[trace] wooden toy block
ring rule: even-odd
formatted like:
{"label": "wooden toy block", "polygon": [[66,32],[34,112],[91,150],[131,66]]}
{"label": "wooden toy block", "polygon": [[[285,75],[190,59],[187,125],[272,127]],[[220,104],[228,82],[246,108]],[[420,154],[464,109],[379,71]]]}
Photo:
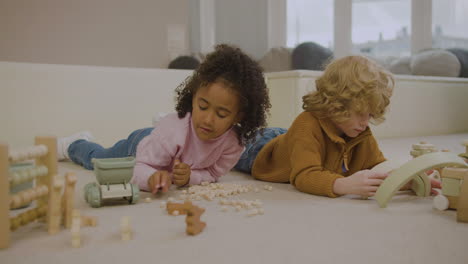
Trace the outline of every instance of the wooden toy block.
{"label": "wooden toy block", "polygon": [[48,210],[48,230],[49,234],[57,234],[60,230],[62,214],[61,207],[61,195],[63,184],[63,180],[55,179],[52,189],[49,193]]}
{"label": "wooden toy block", "polygon": [[412,145],[412,150],[410,151],[411,157],[412,155],[414,159],[415,158],[428,153],[436,152],[438,150],[433,146],[435,145],[422,141],[420,143]]}
{"label": "wooden toy block", "polygon": [[72,211],[72,221],[70,230],[72,238],[71,243],[73,248],[74,247],[81,247],[81,235],[80,231],[81,225],[81,218],[79,210],[76,210],[76,209]]}
{"label": "wooden toy block", "polygon": [[442,171],[441,177],[444,178],[448,178],[461,180],[468,176],[468,168],[460,168],[446,167],[448,168],[443,168]]}
{"label": "wooden toy block", "polygon": [[385,179],[378,189],[376,193],[375,197],[380,207],[384,208],[395,193],[411,180],[417,177],[422,179],[413,182],[425,185],[420,188],[424,188],[423,196],[429,196],[431,188],[430,182],[425,172],[431,169],[436,168],[449,166],[460,167],[467,167],[467,165],[463,159],[452,153],[448,152],[435,152],[422,155],[406,163],[399,168],[391,172],[389,176]]}
{"label": "wooden toy block", "polygon": [[468,164],[468,140],[464,140],[462,143],[463,146],[464,144],[465,148],[465,153],[460,153],[459,156],[465,159],[465,160]]}
{"label": "wooden toy block", "polygon": [[457,210],[458,206],[458,198],[460,197],[456,196],[444,196],[448,199],[449,203],[449,209],[452,209]]}
{"label": "wooden toy block", "polygon": [[132,239],[132,230],[130,224],[130,218],[127,216],[125,216],[121,218],[121,238],[123,241],[127,241]]}
{"label": "wooden toy block", "polygon": [[[419,176],[419,174],[415,177],[413,179],[410,187],[414,192],[417,196],[423,196],[421,197],[428,196],[427,191],[428,191],[427,188],[430,183],[430,181],[428,177],[425,173],[426,172],[421,172]],[[426,180],[427,178],[427,182]]]}
{"label": "wooden toy block", "polygon": [[459,196],[460,192],[460,186],[461,180],[457,179],[449,178],[442,178],[442,193],[443,195],[454,196]]}
{"label": "wooden toy block", "polygon": [[65,176],[66,183],[62,201],[63,207],[62,205],[63,211],[63,219],[64,225],[67,229],[71,227],[72,217],[72,213],[74,206],[75,185],[77,180],[76,175],[73,173],[67,173]]}
{"label": "wooden toy block", "polygon": [[468,222],[468,177],[466,177],[461,185],[460,192],[460,194],[458,198],[457,213],[457,221],[460,222]]}
{"label": "wooden toy block", "polygon": [[[461,202],[468,198],[464,197],[467,195],[461,190],[465,183],[468,179],[468,168],[456,168],[448,167],[441,170],[442,188],[442,195],[439,195],[447,198],[448,202],[448,208],[457,210],[457,220],[462,222],[464,221],[468,222],[468,215],[466,215],[468,210],[463,208],[463,207],[468,205],[464,205],[460,206]],[[440,210],[444,210],[447,209],[445,205],[444,206],[440,205],[440,208],[437,203],[443,204],[441,198],[437,199],[439,200],[434,199],[434,207]]]}
{"label": "wooden toy block", "polygon": [[432,144],[428,143],[424,141],[420,141],[419,143],[415,144],[412,145],[412,149],[419,150],[426,150],[424,149],[434,150],[435,148],[436,147]]}
{"label": "wooden toy block", "polygon": [[9,174],[8,150],[8,146],[0,143],[0,249],[9,247],[10,241],[10,221],[9,216],[10,204],[9,191],[9,182],[8,178]]}

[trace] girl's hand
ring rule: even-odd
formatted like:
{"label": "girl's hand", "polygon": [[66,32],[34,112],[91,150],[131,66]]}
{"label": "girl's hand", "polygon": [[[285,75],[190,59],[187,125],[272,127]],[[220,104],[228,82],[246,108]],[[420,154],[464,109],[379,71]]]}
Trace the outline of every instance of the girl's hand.
{"label": "girl's hand", "polygon": [[190,166],[184,163],[180,162],[180,160],[176,159],[174,163],[173,170],[173,174],[174,182],[177,186],[181,186],[185,185],[189,182],[190,178],[191,171]]}
{"label": "girl's hand", "polygon": [[374,196],[378,188],[382,183],[384,179],[388,176],[388,173],[371,171],[372,170],[363,170],[357,172],[350,176],[344,178],[340,178],[335,181],[333,188],[334,193],[338,195],[354,194],[359,195],[363,197],[369,197]]}
{"label": "girl's hand", "polygon": [[160,189],[163,193],[168,191],[170,186],[171,186],[171,181],[170,176],[168,171],[163,170],[155,172],[153,175],[152,174],[148,180],[148,185],[151,191],[151,193],[156,194]]}

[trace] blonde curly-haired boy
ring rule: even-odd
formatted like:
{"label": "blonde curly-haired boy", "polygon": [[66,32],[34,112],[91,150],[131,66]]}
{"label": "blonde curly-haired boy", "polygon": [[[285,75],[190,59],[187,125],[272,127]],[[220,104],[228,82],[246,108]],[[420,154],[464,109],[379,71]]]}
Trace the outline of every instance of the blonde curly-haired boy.
{"label": "blonde curly-haired boy", "polygon": [[235,168],[245,172],[251,172],[255,179],[272,182],[289,182],[302,192],[331,197],[349,194],[354,194],[368,197],[373,196],[388,174],[368,170],[386,160],[369,128],[369,122],[377,124],[382,122],[393,92],[394,80],[390,73],[366,57],[358,56],[349,56],[331,62],[325,69],[324,73],[316,81],[316,91],[303,96],[303,112],[297,116],[289,129],[273,128],[266,129],[263,135],[258,134],[256,143],[247,146]]}

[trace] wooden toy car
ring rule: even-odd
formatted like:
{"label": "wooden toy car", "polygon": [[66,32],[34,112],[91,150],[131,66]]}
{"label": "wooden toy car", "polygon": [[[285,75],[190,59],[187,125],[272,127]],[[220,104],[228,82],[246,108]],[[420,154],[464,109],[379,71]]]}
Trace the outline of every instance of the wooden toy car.
{"label": "wooden toy car", "polygon": [[105,199],[117,199],[119,198],[127,200],[129,204],[135,204],[139,199],[139,189],[137,185],[129,183],[132,177],[135,163],[135,157],[127,157],[125,158],[93,159],[94,171],[97,181],[86,184],[84,188],[84,192],[85,200],[93,207],[100,207]]}

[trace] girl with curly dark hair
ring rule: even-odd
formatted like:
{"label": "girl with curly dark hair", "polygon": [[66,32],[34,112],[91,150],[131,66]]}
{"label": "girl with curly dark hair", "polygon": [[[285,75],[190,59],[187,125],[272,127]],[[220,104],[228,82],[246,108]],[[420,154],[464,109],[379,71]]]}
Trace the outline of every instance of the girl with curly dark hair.
{"label": "girl with curly dark hair", "polygon": [[113,147],[106,149],[99,145],[89,141],[91,137],[89,133],[81,133],[58,140],[58,153],[60,158],[68,158],[88,169],[93,169],[92,158],[109,158],[131,156],[136,156],[136,162],[133,174],[132,183],[138,184],[140,189],[157,193],[159,189],[166,193],[172,183],[181,186],[206,182],[216,182],[219,178],[233,168],[242,153],[245,144],[253,140],[257,132],[266,126],[266,114],[271,106],[262,70],[258,64],[238,48],[226,45],[218,45],[214,52],[210,53],[189,78],[176,89],[176,113],[169,114],[160,120],[154,128],[145,128],[134,131],[127,139],[117,142]]}

